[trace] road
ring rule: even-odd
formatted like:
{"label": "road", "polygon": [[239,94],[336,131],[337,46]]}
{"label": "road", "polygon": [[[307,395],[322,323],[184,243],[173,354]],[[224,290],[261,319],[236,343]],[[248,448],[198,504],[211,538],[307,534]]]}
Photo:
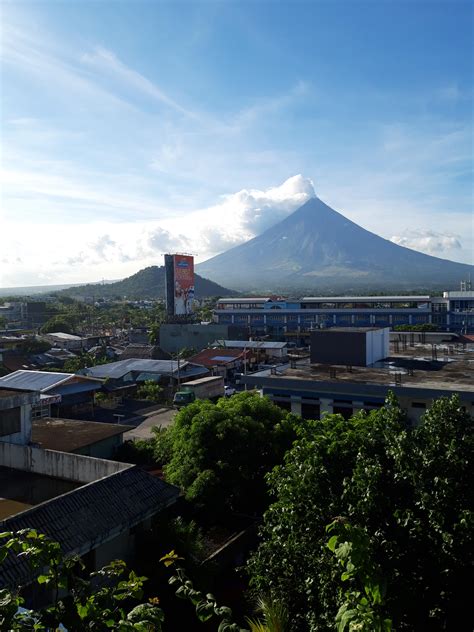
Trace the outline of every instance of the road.
{"label": "road", "polygon": [[153,438],[152,427],[157,426],[168,427],[172,422],[177,411],[171,408],[161,408],[146,415],[145,420],[136,427],[124,434],[124,440],[146,439]]}

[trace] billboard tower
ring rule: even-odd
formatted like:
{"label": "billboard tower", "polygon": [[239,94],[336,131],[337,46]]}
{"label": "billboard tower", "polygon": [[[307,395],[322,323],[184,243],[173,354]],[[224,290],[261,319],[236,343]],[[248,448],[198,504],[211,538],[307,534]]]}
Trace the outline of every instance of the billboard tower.
{"label": "billboard tower", "polygon": [[166,281],[165,285],[166,305],[167,314],[169,317],[178,316],[185,316],[191,314],[194,296],[194,259],[192,255],[174,254],[165,254],[165,273]]}

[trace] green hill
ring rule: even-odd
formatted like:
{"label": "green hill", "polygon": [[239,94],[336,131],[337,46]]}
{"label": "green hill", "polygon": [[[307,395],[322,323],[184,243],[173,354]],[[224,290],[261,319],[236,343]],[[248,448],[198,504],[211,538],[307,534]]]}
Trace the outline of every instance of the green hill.
{"label": "green hill", "polygon": [[[165,298],[165,266],[150,266],[123,280],[103,285],[95,284],[88,284],[64,289],[59,293],[72,297],[121,298],[136,299],[146,299]],[[195,279],[195,294],[196,298],[219,296],[230,296],[236,293],[196,274]]]}

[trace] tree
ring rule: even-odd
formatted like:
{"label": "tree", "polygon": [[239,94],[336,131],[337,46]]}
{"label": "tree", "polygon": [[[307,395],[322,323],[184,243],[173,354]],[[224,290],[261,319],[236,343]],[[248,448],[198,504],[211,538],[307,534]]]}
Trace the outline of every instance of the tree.
{"label": "tree", "polygon": [[24,558],[37,573],[36,583],[51,590],[51,597],[49,605],[35,611],[23,609],[25,602],[20,587],[15,590],[5,589],[0,590],[0,630],[47,632],[58,629],[62,623],[70,632],[89,629],[99,632],[113,631],[160,632],[164,618],[163,612],[158,606],[156,597],[132,607],[133,602],[140,602],[143,597],[143,588],[146,578],[128,570],[124,562],[114,561],[96,572],[86,575],[83,563],[78,556],[64,557],[59,544],[33,529],[25,529],[16,533],[8,532],[0,534],[0,564],[10,552]]}
{"label": "tree", "polygon": [[346,421],[340,415],[328,415],[322,421],[307,422],[298,428],[298,439],[286,456],[284,465],[275,468],[267,478],[274,501],[265,515],[261,544],[248,566],[253,588],[260,593],[269,591],[288,604],[295,630],[328,630],[341,604],[340,582],[325,546],[325,525],[338,516],[344,515],[355,528],[364,529],[370,542],[370,553],[388,585],[387,610],[396,630],[465,630],[465,609],[469,599],[470,552],[474,549],[473,487],[469,465],[473,458],[474,438],[474,420],[461,409],[457,397],[435,401],[419,427],[412,428],[394,398],[390,397],[383,409],[369,413],[361,412]]}
{"label": "tree", "polygon": [[230,511],[260,514],[267,504],[267,494],[264,481],[264,474],[282,460],[283,456],[295,437],[295,428],[299,419],[254,392],[239,393],[231,398],[222,398],[215,404],[208,401],[197,401],[181,410],[176,416],[174,423],[167,431],[166,442],[171,448],[172,457],[165,469],[166,479],[185,490],[186,498],[200,507],[205,507],[207,512],[224,514]]}
{"label": "tree", "polygon": [[152,380],[146,380],[142,386],[137,389],[137,394],[140,399],[145,399],[152,402],[158,402],[160,399],[163,391],[162,387]]}
{"label": "tree", "polygon": [[43,334],[60,332],[65,333],[72,334],[72,326],[70,321],[64,317],[59,315],[51,318],[41,327],[41,331]]}

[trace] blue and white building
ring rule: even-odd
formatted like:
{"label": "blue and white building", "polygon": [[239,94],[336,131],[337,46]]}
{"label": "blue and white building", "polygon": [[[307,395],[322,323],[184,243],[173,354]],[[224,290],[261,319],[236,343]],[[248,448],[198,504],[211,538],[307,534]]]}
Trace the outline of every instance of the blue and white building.
{"label": "blue and white building", "polygon": [[465,333],[474,332],[474,291],[470,290],[444,292],[442,297],[432,297],[428,295],[414,296],[356,296],[334,297],[304,297],[300,299],[287,299],[278,297],[248,298],[223,298],[218,301],[214,314],[214,320],[220,324],[233,325],[245,328],[249,335],[268,335],[284,337],[289,340],[306,339],[312,329],[331,327],[388,327],[392,329],[399,325],[413,325],[434,324],[439,330]]}

